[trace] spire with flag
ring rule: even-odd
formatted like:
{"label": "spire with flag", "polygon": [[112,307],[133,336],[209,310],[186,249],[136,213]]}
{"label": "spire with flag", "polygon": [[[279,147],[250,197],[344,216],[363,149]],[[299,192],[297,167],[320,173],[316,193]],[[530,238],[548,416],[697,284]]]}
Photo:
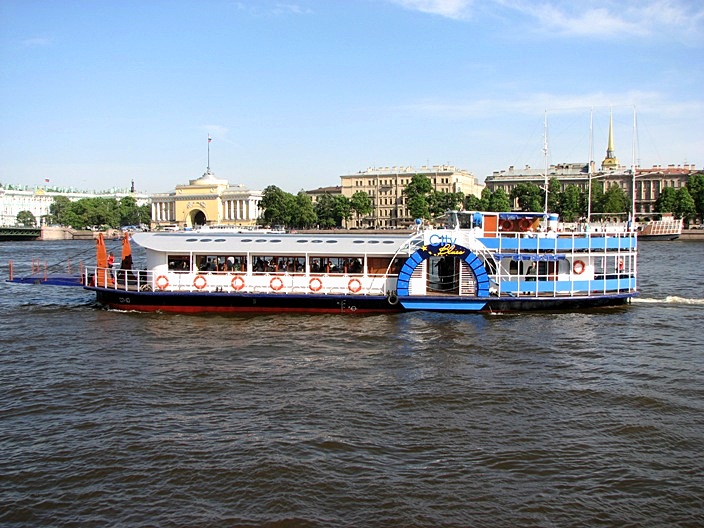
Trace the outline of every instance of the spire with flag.
{"label": "spire with flag", "polygon": [[210,170],[210,144],[212,140],[212,138],[210,134],[208,134],[208,140],[207,138],[208,146],[207,166],[207,171],[209,174]]}

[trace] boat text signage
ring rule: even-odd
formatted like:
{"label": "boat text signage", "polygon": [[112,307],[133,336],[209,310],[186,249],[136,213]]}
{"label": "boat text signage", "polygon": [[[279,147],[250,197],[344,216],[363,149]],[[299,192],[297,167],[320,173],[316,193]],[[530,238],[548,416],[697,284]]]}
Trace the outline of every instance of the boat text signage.
{"label": "boat text signage", "polygon": [[436,244],[428,246],[424,246],[422,249],[430,256],[441,257],[449,256],[454,257],[465,257],[469,252],[469,250],[463,247],[448,243],[443,245],[438,245]]}
{"label": "boat text signage", "polygon": [[545,261],[552,262],[557,261],[566,260],[566,256],[561,254],[542,254],[538,255],[532,254],[506,254],[498,253],[493,256],[497,260],[506,259],[510,259],[514,261]]}
{"label": "boat text signage", "polygon": [[456,238],[449,234],[443,234],[433,233],[429,235],[427,243],[432,246],[454,245],[456,242]]}

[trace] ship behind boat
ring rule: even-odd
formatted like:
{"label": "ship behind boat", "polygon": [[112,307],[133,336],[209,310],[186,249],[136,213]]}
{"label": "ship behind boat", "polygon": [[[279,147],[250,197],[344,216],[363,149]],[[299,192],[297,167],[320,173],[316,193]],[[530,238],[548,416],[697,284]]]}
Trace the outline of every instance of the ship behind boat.
{"label": "ship behind boat", "polygon": [[356,313],[419,310],[459,312],[553,310],[623,305],[636,295],[637,243],[635,232],[607,233],[557,232],[558,216],[535,213],[449,212],[442,227],[419,229],[411,234],[391,231],[380,233],[355,232],[271,233],[197,232],[135,233],[132,240],[145,249],[147,265],[145,270],[115,270],[99,265],[85,273],[85,288],[96,292],[97,300],[110,308],[181,313],[222,312],[315,312]]}
{"label": "ship behind boat", "polygon": [[683,227],[683,219],[677,219],[671,214],[663,214],[660,220],[653,220],[640,225],[638,228],[638,238],[641,240],[674,240],[680,237]]}

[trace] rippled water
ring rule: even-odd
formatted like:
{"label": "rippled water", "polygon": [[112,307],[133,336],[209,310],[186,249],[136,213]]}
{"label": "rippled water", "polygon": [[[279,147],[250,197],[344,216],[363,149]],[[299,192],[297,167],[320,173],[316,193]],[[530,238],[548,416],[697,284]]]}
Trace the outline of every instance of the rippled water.
{"label": "rippled water", "polygon": [[[0,283],[0,526],[27,526],[700,526],[704,525],[704,340],[701,327],[704,322],[704,243],[677,241],[641,243],[639,285],[643,296],[627,308],[560,314],[466,315],[419,313],[365,316],[295,315],[182,316],[108,311],[95,307],[92,294],[79,289]],[[8,259],[14,258],[16,269],[36,256],[52,263],[86,251],[91,261],[92,242],[1,242],[0,267],[5,279]]]}

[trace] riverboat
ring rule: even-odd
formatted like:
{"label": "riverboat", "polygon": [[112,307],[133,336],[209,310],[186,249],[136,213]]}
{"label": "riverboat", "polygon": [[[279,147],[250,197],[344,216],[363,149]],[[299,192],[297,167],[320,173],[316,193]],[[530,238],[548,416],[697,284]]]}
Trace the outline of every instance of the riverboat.
{"label": "riverboat", "polygon": [[674,240],[680,237],[683,227],[683,220],[675,218],[670,214],[663,214],[660,220],[653,220],[638,226],[638,238],[641,240]]}
{"label": "riverboat", "polygon": [[121,270],[105,267],[104,247],[98,244],[98,265],[84,272],[84,287],[96,293],[98,303],[114,309],[169,313],[290,312],[360,313],[421,310],[456,312],[507,312],[537,310],[567,310],[628,304],[636,294],[637,242],[636,232],[609,233],[557,232],[557,216],[534,213],[448,212],[441,227],[418,228],[411,232],[310,232],[306,233],[150,232],[133,233],[132,240],[146,251],[146,270],[132,269],[129,242],[123,248]]}

